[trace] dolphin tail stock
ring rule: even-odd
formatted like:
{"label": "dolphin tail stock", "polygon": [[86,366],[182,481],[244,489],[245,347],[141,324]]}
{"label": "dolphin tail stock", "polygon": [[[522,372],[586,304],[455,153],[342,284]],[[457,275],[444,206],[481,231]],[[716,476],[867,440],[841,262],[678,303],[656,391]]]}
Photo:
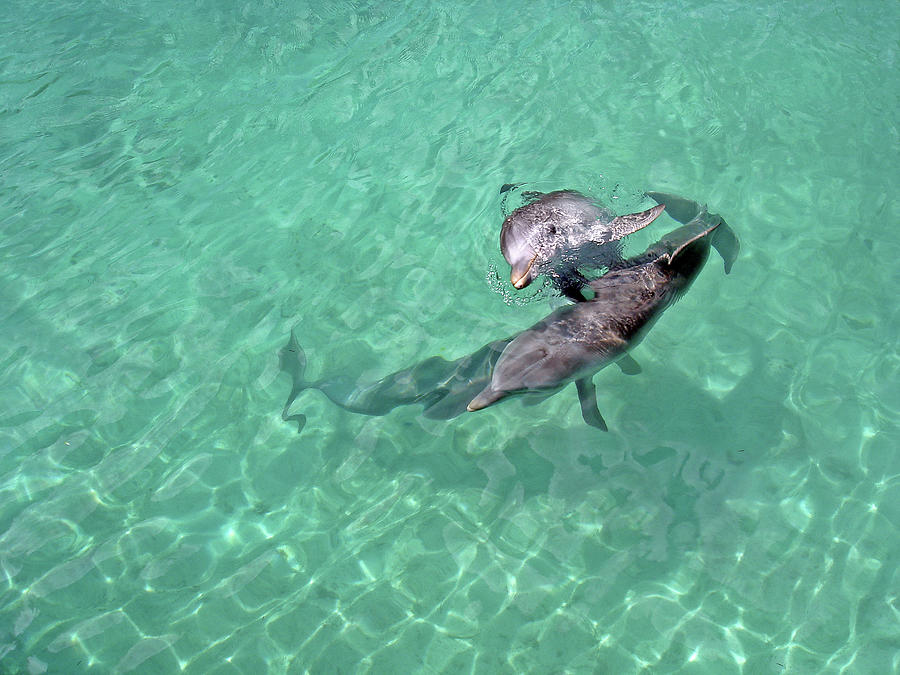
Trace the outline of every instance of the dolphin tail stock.
{"label": "dolphin tail stock", "polygon": [[300,413],[288,414],[291,405],[300,393],[311,386],[304,378],[307,361],[306,356],[298,341],[293,328],[288,342],[279,352],[279,358],[280,370],[287,373],[291,377],[292,387],[282,413],[282,419],[287,422],[297,422],[299,434],[307,423],[307,417]]}
{"label": "dolphin tail stock", "polygon": [[710,238],[710,242],[723,259],[725,273],[729,274],[740,250],[740,243],[736,234],[720,215],[708,212],[705,205],[674,194],[652,191],[647,191],[646,195],[658,203],[665,205],[667,213],[677,221],[683,224],[687,224],[696,219],[701,218],[710,225],[717,224],[715,230]]}
{"label": "dolphin tail stock", "polygon": [[705,210],[705,207],[697,202],[680,196],[668,193],[652,191],[647,191],[645,194],[659,204],[664,205],[667,214],[680,223],[685,224],[692,220]]}
{"label": "dolphin tail stock", "polygon": [[494,365],[512,338],[493,341],[471,354],[452,361],[436,356],[427,358],[411,366],[389,374],[376,381],[360,383],[353,374],[335,373],[313,382],[306,378],[307,358],[297,338],[296,331],[292,329],[289,341],[279,352],[280,368],[291,377],[292,387],[282,413],[283,420],[298,422],[298,432],[302,431],[307,421],[306,414],[290,414],[291,405],[306,390],[315,389],[337,406],[349,412],[373,416],[382,416],[401,406],[419,404],[423,406],[424,416],[431,419],[450,419],[464,413],[466,404],[476,394],[489,384]]}

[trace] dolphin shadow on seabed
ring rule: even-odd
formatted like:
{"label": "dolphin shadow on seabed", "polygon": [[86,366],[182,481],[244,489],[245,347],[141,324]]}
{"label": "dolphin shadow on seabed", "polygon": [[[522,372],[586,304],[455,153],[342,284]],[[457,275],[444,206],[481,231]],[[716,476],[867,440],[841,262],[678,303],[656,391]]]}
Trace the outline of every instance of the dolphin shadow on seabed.
{"label": "dolphin shadow on seabed", "polygon": [[[306,357],[293,329],[288,343],[280,352],[280,368],[292,378],[292,387],[282,413],[283,420],[298,422],[298,432],[306,425],[306,415],[289,412],[294,401],[304,390],[317,389],[335,404],[351,412],[381,417],[399,406],[420,404],[426,418],[448,420],[468,411],[479,410],[511,396],[524,396],[528,402],[539,402],[560,391],[567,383],[575,381],[584,422],[604,431],[608,428],[598,409],[592,375],[614,361],[627,375],[641,372],[627,351],[637,345],[662,312],[685,292],[706,261],[711,245],[721,254],[727,274],[739,252],[739,240],[722,218],[695,202],[663,193],[647,192],[671,216],[683,224],[634,257],[610,262],[609,271],[594,280],[586,279],[577,296],[583,300],[559,308],[528,329],[510,337],[490,342],[471,354],[452,361],[435,356],[369,384],[359,385],[355,379],[344,375],[311,381],[305,380]],[[577,265],[567,263],[566,268],[580,281]],[[570,290],[575,281],[563,278],[559,285]]]}

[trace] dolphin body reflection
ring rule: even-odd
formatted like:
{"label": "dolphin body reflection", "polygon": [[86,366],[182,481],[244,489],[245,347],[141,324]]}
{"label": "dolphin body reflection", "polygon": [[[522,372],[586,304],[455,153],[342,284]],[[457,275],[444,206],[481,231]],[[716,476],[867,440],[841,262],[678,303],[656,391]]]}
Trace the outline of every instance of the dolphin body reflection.
{"label": "dolphin body reflection", "polygon": [[710,245],[716,247],[729,271],[739,251],[739,240],[721,218],[693,201],[662,193],[647,193],[676,218],[688,221],[663,237],[643,253],[613,265],[607,274],[586,283],[594,297],[558,309],[537,324],[513,337],[492,341],[473,353],[451,362],[435,356],[369,384],[359,385],[346,376],[310,381],[305,379],[306,357],[294,332],[280,353],[281,369],[291,376],[293,385],[283,411],[283,419],[297,422],[300,431],[306,423],[305,415],[289,411],[293,402],[304,390],[317,389],[338,406],[355,413],[383,416],[398,406],[421,404],[425,418],[450,419],[465,412],[479,410],[514,395],[540,401],[554,394],[570,382],[575,382],[584,421],[594,427],[608,430],[597,406],[593,374],[614,362],[628,375],[641,370],[627,352],[644,337],[661,313],[686,291],[707,259]]}

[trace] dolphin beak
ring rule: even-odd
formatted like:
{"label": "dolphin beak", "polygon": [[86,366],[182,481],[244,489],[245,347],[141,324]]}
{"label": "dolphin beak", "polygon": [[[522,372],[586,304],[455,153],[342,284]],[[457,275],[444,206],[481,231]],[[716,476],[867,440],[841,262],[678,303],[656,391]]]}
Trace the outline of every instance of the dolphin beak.
{"label": "dolphin beak", "polygon": [[524,270],[520,268],[512,268],[510,279],[513,286],[517,289],[521,289],[528,285],[531,281],[530,274],[534,261],[537,256],[535,255],[528,263]]}
{"label": "dolphin beak", "polygon": [[503,393],[499,394],[491,389],[489,384],[485,389],[476,396],[467,406],[467,412],[474,412],[485,408],[503,396]]}

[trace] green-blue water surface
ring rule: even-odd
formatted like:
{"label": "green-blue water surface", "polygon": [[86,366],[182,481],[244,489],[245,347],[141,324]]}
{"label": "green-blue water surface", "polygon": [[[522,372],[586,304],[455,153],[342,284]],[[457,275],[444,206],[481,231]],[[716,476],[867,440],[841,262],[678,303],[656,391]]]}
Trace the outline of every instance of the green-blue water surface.
{"label": "green-blue water surface", "polygon": [[[895,2],[389,2],[9,1],[0,22],[0,673],[889,673],[900,669],[900,422],[898,145],[900,5]],[[310,390],[291,407],[309,418],[301,434],[281,417],[290,384],[277,355],[295,328],[313,379],[329,372],[369,380],[438,354],[451,360],[527,327],[554,307],[547,294],[521,305],[496,292],[491,270],[506,276],[498,249],[500,185],[518,180],[581,189],[625,212],[646,207],[642,190],[667,190],[710,204],[741,236],[743,253],[728,277],[715,254],[690,289],[634,351],[641,375],[606,369],[594,378],[609,434],[583,424],[573,387],[533,407],[516,400],[448,421],[424,419],[416,406],[374,418],[347,412]],[[628,244],[634,253],[674,224],[663,217]]]}

